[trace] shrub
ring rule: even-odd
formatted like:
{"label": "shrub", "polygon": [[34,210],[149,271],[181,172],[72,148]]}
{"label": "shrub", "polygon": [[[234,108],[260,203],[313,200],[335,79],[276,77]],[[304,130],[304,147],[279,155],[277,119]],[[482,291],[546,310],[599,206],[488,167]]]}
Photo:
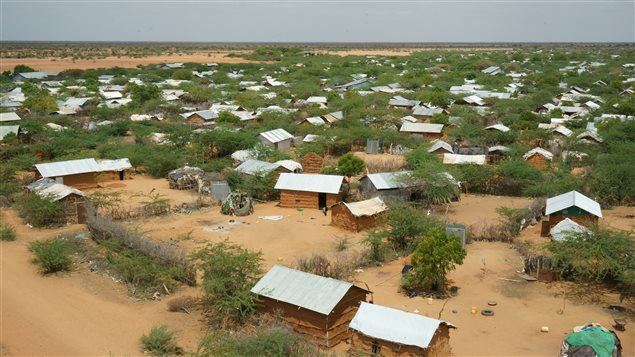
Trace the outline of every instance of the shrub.
{"label": "shrub", "polygon": [[70,271],[73,263],[73,255],[76,251],[76,242],[70,237],[59,237],[47,240],[30,242],[28,250],[35,255],[33,262],[39,265],[43,274],[47,274],[64,271]]}
{"label": "shrub", "polygon": [[193,77],[191,70],[184,68],[180,69],[178,69],[172,73],[172,79],[179,80],[191,80]]}
{"label": "shrub", "polygon": [[152,327],[148,335],[144,334],[141,338],[142,351],[157,356],[182,355],[183,351],[176,343],[176,331],[171,330],[165,325]]}
{"label": "shrub", "polygon": [[339,159],[337,167],[338,167],[338,172],[343,175],[350,177],[361,173],[364,169],[365,165],[363,160],[349,153],[349,154],[344,155]]}
{"label": "shrub", "polygon": [[226,326],[243,323],[249,316],[255,312],[257,305],[257,297],[250,291],[262,274],[261,266],[262,256],[261,252],[254,252],[226,240],[219,243],[210,243],[203,248],[192,254],[192,258],[198,261],[198,267],[203,273],[203,288],[205,295],[205,301],[206,313],[211,323],[215,325]]}
{"label": "shrub", "polygon": [[63,222],[65,217],[65,206],[60,202],[55,202],[49,197],[42,197],[36,194],[28,193],[17,200],[17,209],[20,216],[25,219],[31,224],[36,227],[41,227]]}
{"label": "shrub", "polygon": [[0,241],[15,241],[16,239],[16,232],[14,227],[10,225],[7,225],[3,224],[1,225],[0,226]]}

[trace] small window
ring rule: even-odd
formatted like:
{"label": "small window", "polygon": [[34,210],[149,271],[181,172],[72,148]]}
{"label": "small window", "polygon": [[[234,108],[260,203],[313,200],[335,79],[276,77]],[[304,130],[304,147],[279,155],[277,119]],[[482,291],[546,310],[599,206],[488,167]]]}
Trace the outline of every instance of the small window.
{"label": "small window", "polygon": [[372,342],[372,347],[371,351],[373,356],[379,356],[381,352],[381,347],[376,340]]}

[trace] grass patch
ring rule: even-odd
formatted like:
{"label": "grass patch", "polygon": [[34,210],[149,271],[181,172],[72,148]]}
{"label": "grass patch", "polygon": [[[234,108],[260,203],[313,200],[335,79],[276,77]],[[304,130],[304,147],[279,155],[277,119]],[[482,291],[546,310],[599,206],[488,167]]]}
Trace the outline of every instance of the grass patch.
{"label": "grass patch", "polygon": [[14,227],[10,225],[6,225],[2,224],[4,225],[0,225],[0,241],[15,241],[16,239],[16,231]]}
{"label": "grass patch", "polygon": [[171,330],[165,325],[160,326],[154,326],[146,336],[146,334],[142,335],[141,340],[142,350],[144,353],[148,353],[155,356],[162,356],[179,355],[183,354],[183,350],[176,344],[176,331]]}

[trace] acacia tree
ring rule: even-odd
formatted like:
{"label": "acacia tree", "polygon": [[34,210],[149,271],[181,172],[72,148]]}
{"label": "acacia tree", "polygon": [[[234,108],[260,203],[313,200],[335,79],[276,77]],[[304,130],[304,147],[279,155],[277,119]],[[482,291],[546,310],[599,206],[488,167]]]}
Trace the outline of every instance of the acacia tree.
{"label": "acacia tree", "polygon": [[197,260],[197,266],[203,273],[203,282],[202,286],[205,294],[206,315],[211,323],[217,326],[224,327],[242,323],[257,309],[257,297],[250,291],[262,274],[261,265],[263,255],[259,252],[254,252],[243,247],[225,240],[219,243],[210,243],[193,254],[192,258]]}
{"label": "acacia tree", "polygon": [[349,153],[344,155],[339,159],[337,167],[338,168],[338,172],[348,177],[356,175],[361,173],[365,169],[365,164],[363,160]]}
{"label": "acacia tree", "polygon": [[446,276],[448,272],[454,269],[456,265],[462,264],[466,254],[459,237],[453,234],[447,234],[442,227],[436,227],[429,230],[423,237],[412,255],[412,265],[413,269],[408,274],[404,275],[404,286],[410,289],[427,291],[443,289],[445,286]]}

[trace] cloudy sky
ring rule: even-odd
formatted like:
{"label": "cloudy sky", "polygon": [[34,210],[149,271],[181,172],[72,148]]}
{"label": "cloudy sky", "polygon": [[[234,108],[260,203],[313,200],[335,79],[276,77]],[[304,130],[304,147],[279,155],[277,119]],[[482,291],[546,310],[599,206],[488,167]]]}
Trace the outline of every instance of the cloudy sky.
{"label": "cloudy sky", "polygon": [[204,42],[635,42],[635,0],[371,0],[110,0],[0,0],[0,39],[7,41],[21,40],[40,41],[181,41]]}

